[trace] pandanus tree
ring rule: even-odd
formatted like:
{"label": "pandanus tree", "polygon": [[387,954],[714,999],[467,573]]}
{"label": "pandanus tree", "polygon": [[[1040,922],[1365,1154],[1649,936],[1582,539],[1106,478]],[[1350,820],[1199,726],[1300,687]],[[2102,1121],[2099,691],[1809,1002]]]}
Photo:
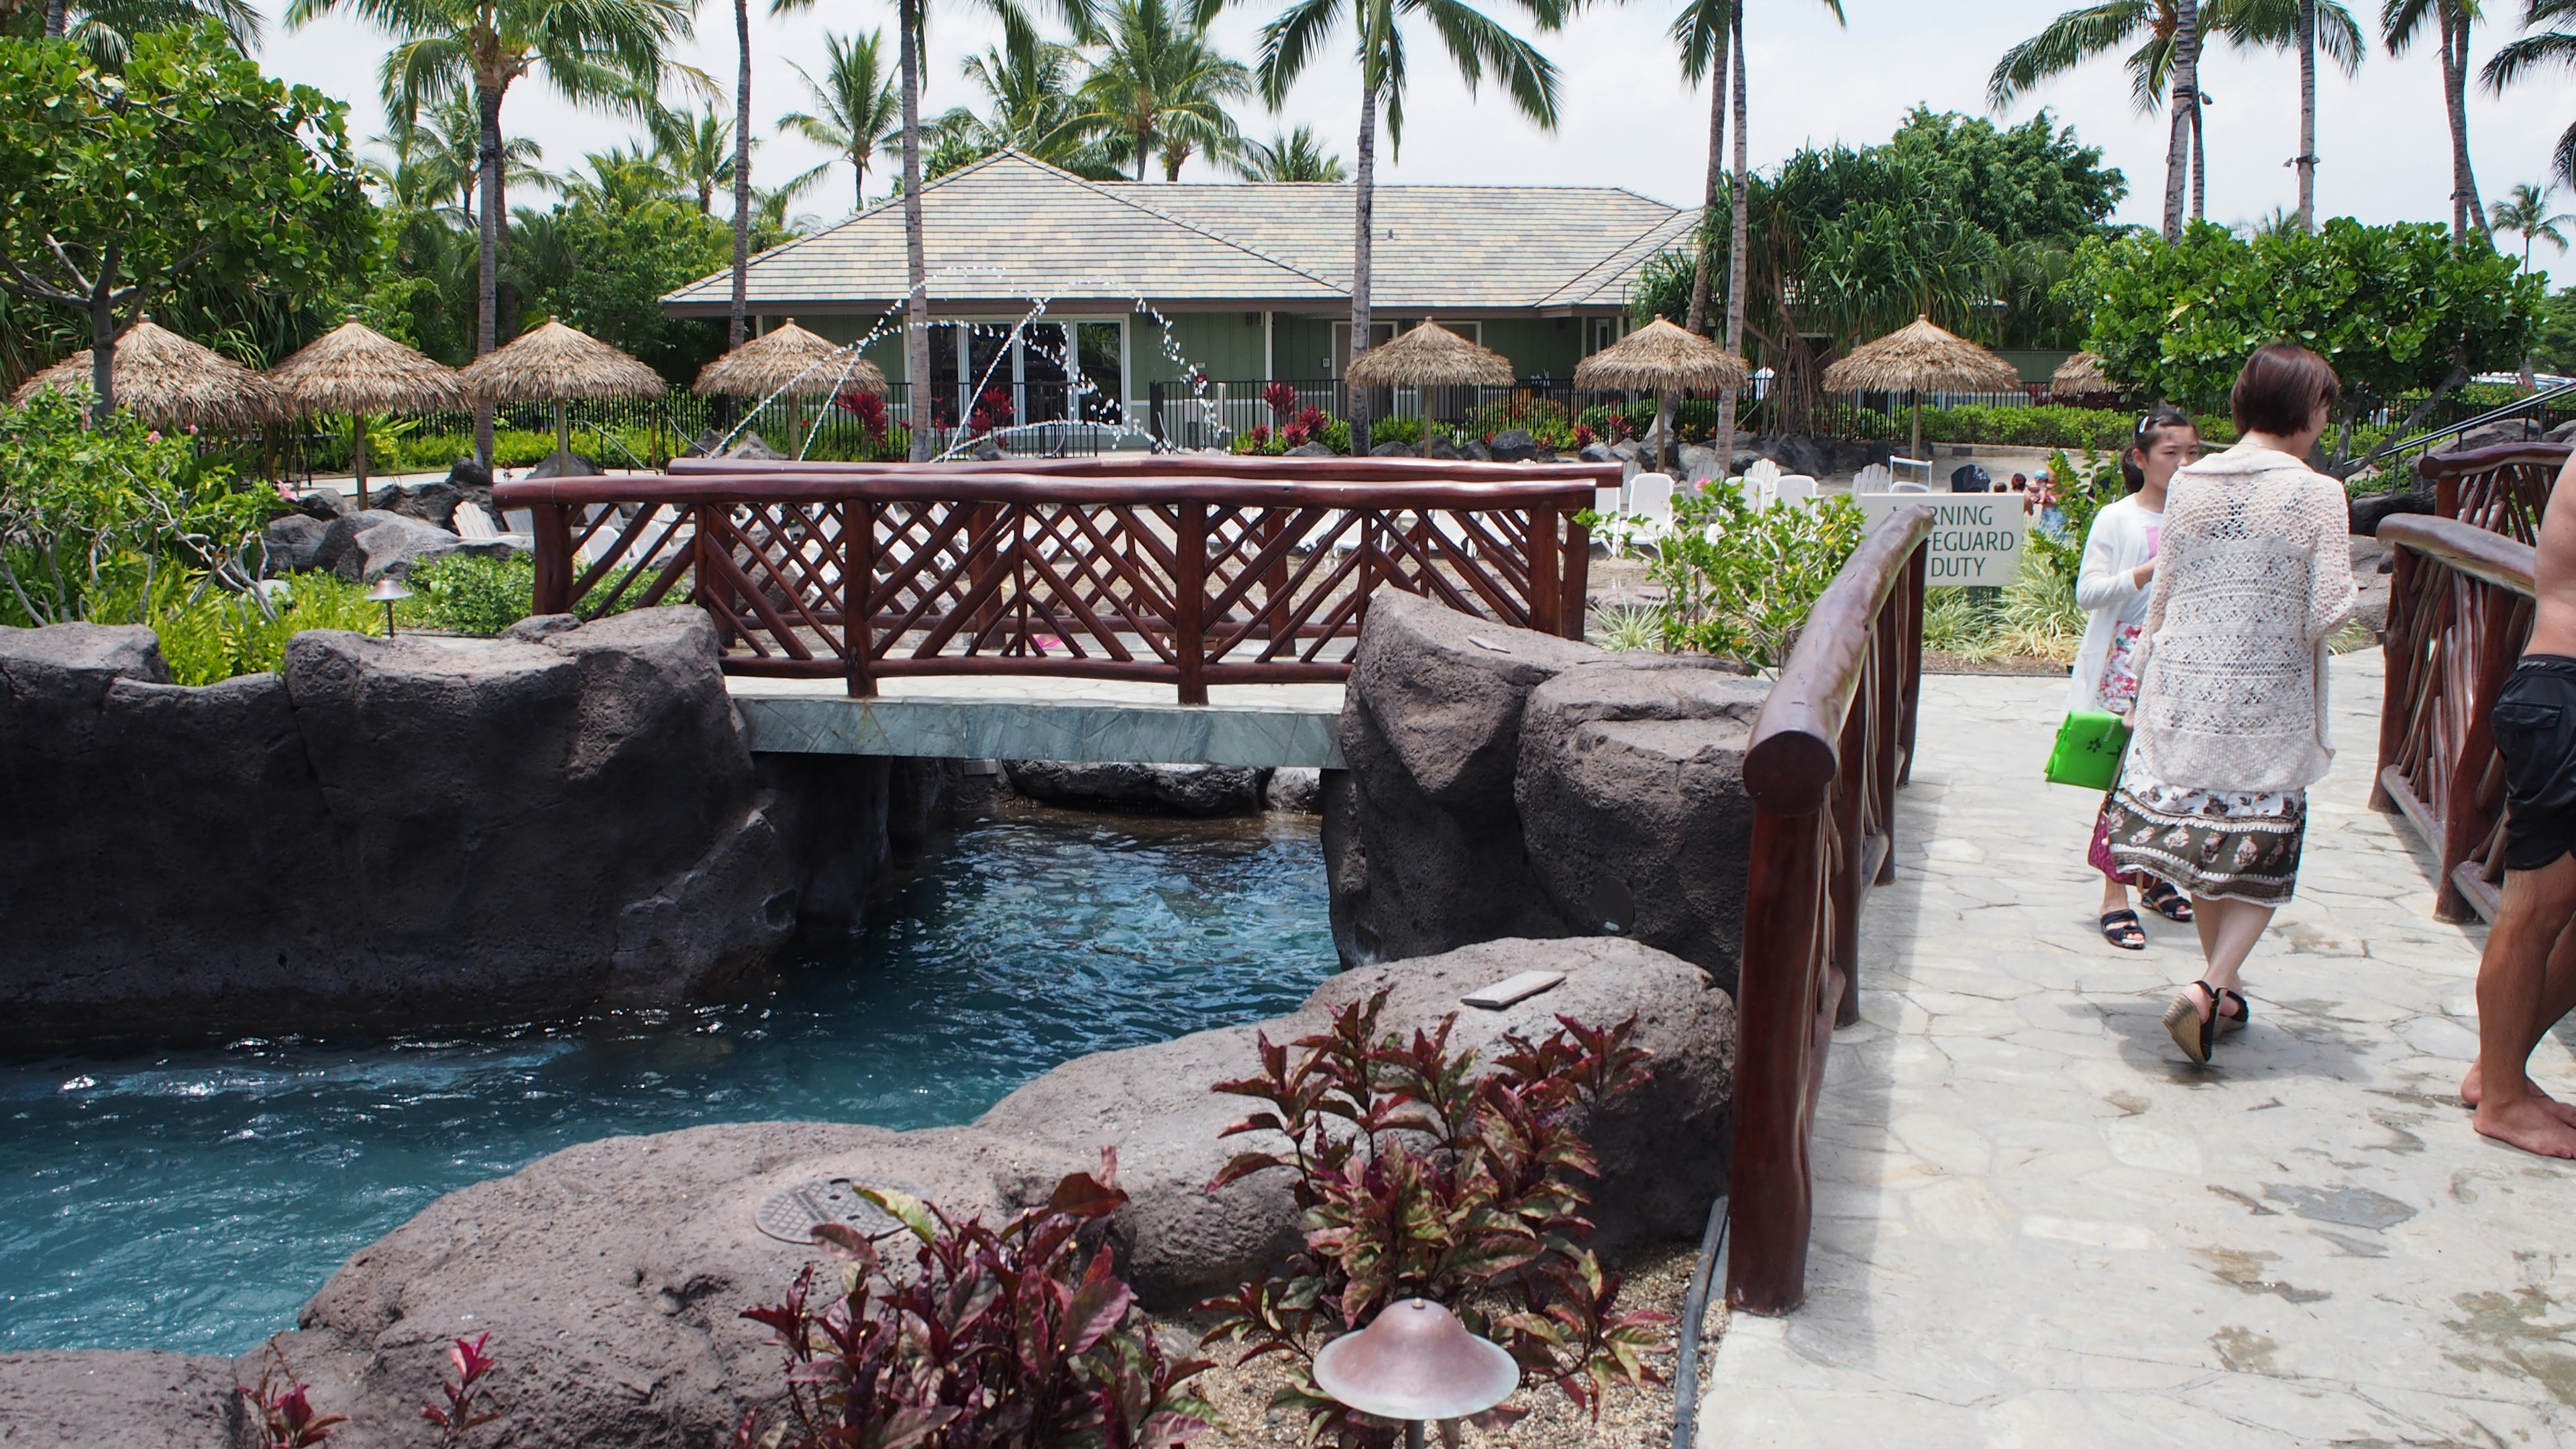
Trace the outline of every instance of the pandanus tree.
{"label": "pandanus tree", "polygon": [[1146,180],[1148,164],[1160,154],[1167,181],[1175,181],[1188,156],[1198,152],[1223,161],[1240,140],[1224,102],[1251,93],[1251,72],[1219,53],[1207,42],[1204,19],[1176,10],[1170,0],[1116,0],[1106,19],[1105,45],[1079,90],[1086,125],[1107,139],[1115,156],[1133,163],[1137,180]]}
{"label": "pandanus tree", "polygon": [[792,133],[831,152],[833,157],[788,184],[792,187],[813,182],[829,166],[844,161],[853,166],[853,210],[865,207],[867,168],[880,147],[899,143],[900,109],[895,83],[887,76],[881,57],[882,31],[873,31],[848,38],[828,31],[824,37],[825,64],[820,80],[793,62],[789,63],[807,86],[814,110],[783,113],[776,124],[780,133]]}
{"label": "pandanus tree", "polygon": [[[1319,45],[1339,24],[1350,24],[1361,85],[1361,112],[1356,142],[1354,243],[1352,259],[1350,361],[1355,361],[1371,344],[1370,297],[1374,186],[1379,115],[1382,108],[1391,152],[1400,148],[1407,67],[1401,22],[1415,18],[1429,23],[1472,94],[1490,73],[1518,109],[1544,129],[1554,129],[1558,114],[1558,73],[1536,47],[1488,14],[1460,0],[1293,0],[1291,7],[1263,26],[1258,78],[1262,98],[1274,111],[1283,104],[1288,90],[1314,59]],[[1565,0],[1515,0],[1541,30],[1558,30],[1571,9]],[[1368,418],[1364,393],[1354,391],[1350,404],[1354,451],[1364,451]]]}
{"label": "pandanus tree", "polygon": [[[379,69],[388,108],[405,117],[458,97],[471,97],[478,117],[480,187],[476,349],[478,356],[499,347],[497,297],[505,203],[503,101],[514,83],[540,73],[557,93],[575,104],[648,114],[663,82],[676,68],[667,57],[668,46],[693,30],[687,0],[292,0],[287,12],[289,26],[300,27],[330,13],[349,12],[388,33],[396,42]],[[492,454],[491,411],[487,404],[476,411],[476,457],[488,468]]]}
{"label": "pandanus tree", "polygon": [[[2499,93],[2507,86],[2546,70],[2576,70],[2576,0],[2529,0],[2522,24],[2529,33],[2500,48],[2483,69],[2481,81],[2490,92]],[[2576,187],[2576,124],[2571,124],[2555,143],[2552,164],[2556,177],[2570,187]]]}
{"label": "pandanus tree", "polygon": [[2470,27],[2483,16],[2479,0],[2385,0],[2379,24],[2390,55],[2401,55],[2429,29],[2434,33],[2452,149],[2452,222],[2454,242],[2465,246],[2473,232],[2482,237],[2487,229],[2470,158],[2465,100],[2469,76]]}

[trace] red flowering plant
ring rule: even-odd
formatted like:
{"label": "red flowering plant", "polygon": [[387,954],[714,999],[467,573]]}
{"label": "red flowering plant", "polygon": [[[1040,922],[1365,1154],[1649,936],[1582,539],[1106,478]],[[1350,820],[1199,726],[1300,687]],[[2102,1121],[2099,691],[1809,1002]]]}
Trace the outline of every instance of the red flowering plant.
{"label": "red flowering plant", "polygon": [[967,426],[970,436],[979,436],[1011,425],[1014,415],[1013,403],[1008,392],[998,388],[985,390],[979,397],[976,405],[969,415]]}
{"label": "red flowering plant", "polygon": [[814,1265],[800,1273],[783,1301],[741,1314],[772,1329],[786,1353],[788,1404],[785,1421],[763,1438],[747,1415],[734,1440],[786,1449],[1049,1449],[1066,1444],[1107,1449],[1178,1449],[1207,1429],[1213,1412],[1185,1387],[1208,1363],[1167,1356],[1142,1317],[1106,1243],[1086,1246],[1084,1229],[1128,1200],[1115,1184],[1115,1154],[1104,1150],[1102,1172],[1064,1177],[1046,1205],[1021,1213],[998,1231],[973,1218],[954,1220],[935,1207],[890,1189],[860,1190],[910,1232],[915,1272],[891,1272],[870,1237],[842,1224],[817,1225],[814,1235],[845,1260],[838,1291],[817,1296]]}
{"label": "red flowering plant", "polygon": [[312,1449],[328,1440],[337,1426],[347,1422],[346,1416],[319,1414],[309,1402],[310,1385],[296,1381],[281,1352],[273,1342],[269,1345],[270,1363],[264,1365],[257,1386],[236,1388],[248,1411],[257,1449]]}
{"label": "red flowering plant", "polygon": [[1298,410],[1298,393],[1293,384],[1283,381],[1274,381],[1265,386],[1261,393],[1262,400],[1270,409],[1275,419],[1285,424]]}
{"label": "red flowering plant", "polygon": [[485,1350],[489,1336],[488,1332],[470,1340],[460,1337],[453,1340],[449,1354],[456,1381],[440,1383],[444,1406],[435,1400],[423,1406],[422,1417],[439,1428],[438,1447],[444,1449],[464,1444],[473,1430],[498,1421],[502,1416],[477,1405],[484,1390],[483,1381],[498,1364]]}
{"label": "red flowering plant", "polygon": [[[1242,1152],[1209,1184],[1211,1190],[1267,1169],[1293,1170],[1305,1249],[1266,1277],[1200,1306],[1218,1315],[1204,1342],[1244,1344],[1243,1362],[1275,1354],[1293,1361],[1292,1377],[1271,1402],[1306,1412],[1310,1435],[1357,1449],[1393,1445],[1401,1426],[1350,1410],[1322,1393],[1312,1375],[1314,1352],[1403,1298],[1428,1298],[1452,1308],[1471,1331],[1503,1344],[1531,1379],[1549,1383],[1596,1416],[1607,1388],[1653,1381],[1642,1360],[1665,1316],[1620,1308],[1621,1281],[1587,1249],[1589,1195],[1581,1183],[1599,1170],[1578,1124],[1641,1078],[1648,1053],[1633,1044],[1636,1018],[1600,1029],[1560,1016],[1557,1031],[1535,1042],[1510,1034],[1485,1072],[1473,1051],[1449,1047],[1455,1016],[1406,1040],[1378,1029],[1387,991],[1337,1010],[1328,1030],[1283,1046],[1259,1037],[1260,1073],[1215,1087],[1264,1104],[1225,1133],[1284,1135],[1288,1150]],[[1483,1421],[1500,1427],[1526,1411],[1498,1408]]]}

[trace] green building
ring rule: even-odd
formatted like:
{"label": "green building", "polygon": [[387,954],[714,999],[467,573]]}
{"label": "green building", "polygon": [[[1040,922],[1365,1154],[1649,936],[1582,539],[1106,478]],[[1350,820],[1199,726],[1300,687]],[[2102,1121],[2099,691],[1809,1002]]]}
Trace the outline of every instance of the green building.
{"label": "green building", "polygon": [[[1169,184],[1089,181],[1008,151],[930,182],[921,192],[932,330],[932,405],[948,423],[982,403],[1008,406],[1012,420],[1142,421],[1153,384],[1248,411],[1275,380],[1326,390],[1346,361],[1354,197],[1344,184]],[[1621,336],[1627,292],[1646,259],[1685,241],[1698,215],[1616,188],[1392,185],[1375,189],[1371,320],[1381,339],[1430,318],[1509,357],[1524,380],[1569,380],[1579,360]],[[761,326],[785,317],[836,341],[869,340],[863,353],[897,383],[905,381],[901,306],[907,278],[902,207],[889,199],[831,228],[755,255],[748,274],[749,307]],[[716,273],[664,298],[671,315],[722,318],[729,308],[730,274]]]}

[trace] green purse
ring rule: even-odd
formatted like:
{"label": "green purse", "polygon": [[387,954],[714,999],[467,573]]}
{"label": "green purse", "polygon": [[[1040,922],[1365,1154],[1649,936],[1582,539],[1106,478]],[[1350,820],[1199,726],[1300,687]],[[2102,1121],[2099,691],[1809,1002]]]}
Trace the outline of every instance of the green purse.
{"label": "green purse", "polygon": [[2131,732],[2121,717],[2104,711],[2071,711],[2062,723],[2044,774],[2049,782],[2106,791],[2114,785]]}

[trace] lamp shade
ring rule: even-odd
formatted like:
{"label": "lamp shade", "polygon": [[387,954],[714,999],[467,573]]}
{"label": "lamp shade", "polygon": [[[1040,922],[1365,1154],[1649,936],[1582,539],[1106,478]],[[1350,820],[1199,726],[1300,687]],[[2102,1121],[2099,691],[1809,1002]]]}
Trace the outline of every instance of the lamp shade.
{"label": "lamp shade", "polygon": [[1391,1304],[1366,1329],[1337,1338],[1319,1351],[1313,1367],[1317,1385],[1336,1400],[1363,1413],[1405,1421],[1453,1419],[1479,1413],[1502,1402],[1519,1386],[1519,1366],[1504,1348],[1472,1334],[1446,1307],[1426,1300],[1410,1299]]}

